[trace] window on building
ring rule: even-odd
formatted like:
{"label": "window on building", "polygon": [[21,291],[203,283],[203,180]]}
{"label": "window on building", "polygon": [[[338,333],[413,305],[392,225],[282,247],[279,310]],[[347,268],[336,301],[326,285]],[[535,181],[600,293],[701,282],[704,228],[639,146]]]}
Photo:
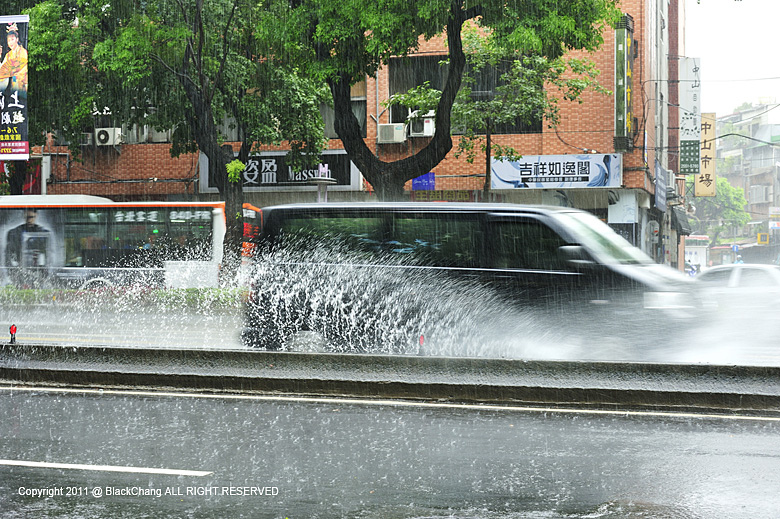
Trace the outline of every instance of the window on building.
{"label": "window on building", "polygon": [[[366,81],[361,81],[350,88],[351,104],[352,110],[360,125],[362,137],[366,138],[367,106],[367,90]],[[332,106],[322,105],[320,109],[324,124],[326,137],[332,139],[338,138],[335,128],[335,112]]]}
{"label": "window on building", "polygon": [[[486,101],[494,98],[498,92],[497,89],[505,83],[501,76],[510,71],[511,63],[507,62],[502,62],[495,67],[489,65],[484,67],[481,71],[477,72],[473,71],[469,65],[467,65],[467,72],[473,79],[471,98],[475,101]],[[542,131],[542,118],[540,116],[532,121],[518,121],[510,123],[505,123],[497,125],[493,128],[493,133],[498,134],[538,133]]]}
{"label": "window on building", "polygon": [[[449,66],[441,63],[447,56],[441,55],[412,56],[391,59],[389,66],[389,92],[391,96],[405,92],[428,81],[432,89],[443,90]],[[471,73],[475,81],[472,88],[472,100],[487,100],[496,95],[496,88],[502,84],[501,76],[506,72],[511,65],[507,63],[498,67],[486,66],[478,73]],[[492,132],[498,134],[537,133],[542,131],[542,121],[540,117],[532,122],[519,122],[498,125]],[[391,110],[391,122],[405,122],[409,114],[409,107],[393,106]],[[453,133],[458,133],[456,128]]]}
{"label": "window on building", "polygon": [[[389,92],[390,96],[403,93],[428,81],[432,89],[443,90],[445,84],[449,65],[441,63],[447,59],[447,55],[421,55],[392,58],[389,63]],[[395,105],[390,108],[390,122],[406,122],[409,115],[409,108]]]}

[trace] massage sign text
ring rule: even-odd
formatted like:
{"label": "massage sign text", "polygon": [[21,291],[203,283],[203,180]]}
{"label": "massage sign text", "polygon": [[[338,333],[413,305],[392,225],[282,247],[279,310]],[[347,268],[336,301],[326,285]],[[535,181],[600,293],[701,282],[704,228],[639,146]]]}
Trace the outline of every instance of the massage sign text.
{"label": "massage sign text", "polygon": [[295,169],[287,164],[286,154],[276,154],[274,155],[264,155],[250,156],[243,174],[243,182],[244,188],[281,186],[286,185],[306,185],[310,180],[320,177],[334,178],[336,185],[350,185],[350,162],[347,154],[323,154],[320,158],[320,162],[312,168],[306,169]]}
{"label": "massage sign text", "polygon": [[0,160],[29,160],[28,124],[27,119],[28,63],[27,47],[29,16],[0,16],[0,45],[2,49],[2,58],[0,58]]}

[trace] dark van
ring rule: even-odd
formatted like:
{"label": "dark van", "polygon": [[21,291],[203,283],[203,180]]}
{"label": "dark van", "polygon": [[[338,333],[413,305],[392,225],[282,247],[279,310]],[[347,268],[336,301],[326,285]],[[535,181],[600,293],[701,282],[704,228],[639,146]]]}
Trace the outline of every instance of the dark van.
{"label": "dark van", "polygon": [[316,332],[331,351],[418,354],[437,341],[443,354],[442,344],[548,336],[555,340],[559,333],[578,340],[595,340],[605,332],[631,340],[649,329],[668,328],[670,323],[690,317],[693,309],[689,279],[681,273],[653,261],[589,212],[566,208],[504,204],[448,203],[332,203],[282,205],[262,209],[252,285],[248,299],[243,341],[250,347],[287,350],[298,332]]}

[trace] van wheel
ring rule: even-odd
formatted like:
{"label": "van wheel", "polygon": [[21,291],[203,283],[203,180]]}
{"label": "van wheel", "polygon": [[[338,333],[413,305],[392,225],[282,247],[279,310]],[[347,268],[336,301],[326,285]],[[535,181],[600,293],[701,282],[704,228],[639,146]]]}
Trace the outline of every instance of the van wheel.
{"label": "van wheel", "polygon": [[94,278],[85,282],[81,285],[80,289],[84,290],[93,289],[103,289],[108,288],[114,286],[110,281],[104,278]]}

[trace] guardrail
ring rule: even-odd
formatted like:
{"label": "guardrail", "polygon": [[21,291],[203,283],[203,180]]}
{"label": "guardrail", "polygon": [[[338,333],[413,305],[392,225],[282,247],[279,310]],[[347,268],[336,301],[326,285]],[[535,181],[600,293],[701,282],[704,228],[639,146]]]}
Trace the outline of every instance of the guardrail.
{"label": "guardrail", "polygon": [[613,409],[623,407],[664,410],[707,410],[711,412],[741,412],[780,415],[780,367],[766,367],[594,362],[527,361],[519,360],[246,351],[156,349],[35,345],[1,345],[0,350],[0,384],[51,385],[74,387],[129,387],[191,390],[209,392],[241,392],[408,399],[521,405],[567,406],[571,405]]}

